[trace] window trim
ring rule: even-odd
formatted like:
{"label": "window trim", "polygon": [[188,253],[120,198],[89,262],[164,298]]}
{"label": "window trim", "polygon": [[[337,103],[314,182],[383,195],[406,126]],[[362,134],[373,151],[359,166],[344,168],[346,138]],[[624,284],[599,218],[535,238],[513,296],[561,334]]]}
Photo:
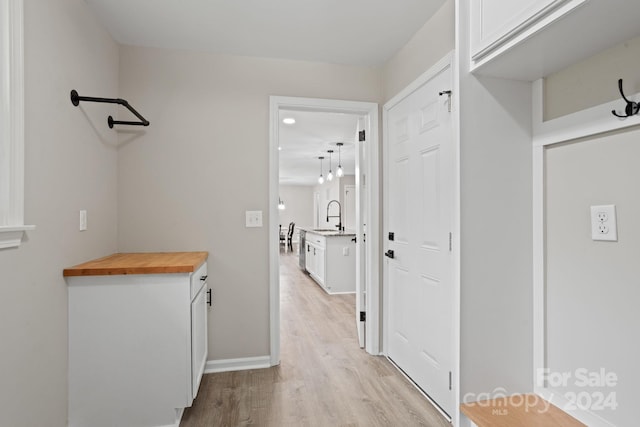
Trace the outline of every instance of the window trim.
{"label": "window trim", "polygon": [[0,42],[4,43],[4,54],[0,56],[0,63],[3,79],[1,83],[7,90],[8,100],[4,101],[9,108],[0,110],[0,114],[4,115],[3,122],[8,124],[6,129],[0,133],[0,143],[10,155],[10,165],[8,170],[0,173],[6,173],[10,184],[9,195],[9,215],[8,224],[0,226],[0,249],[18,247],[21,243],[25,231],[35,229],[34,225],[24,225],[24,81],[23,0],[0,0],[0,31],[2,31]]}

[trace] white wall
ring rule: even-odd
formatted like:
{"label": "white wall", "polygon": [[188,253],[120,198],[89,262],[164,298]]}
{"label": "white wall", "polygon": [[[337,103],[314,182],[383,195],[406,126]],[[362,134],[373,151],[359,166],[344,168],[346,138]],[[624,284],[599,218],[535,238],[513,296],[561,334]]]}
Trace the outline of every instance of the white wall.
{"label": "white wall", "polygon": [[[112,106],[82,103],[80,107],[73,107],[68,96],[72,88],[82,95],[118,97],[118,47],[96,21],[83,0],[25,0],[25,117],[26,121],[25,160],[25,221],[36,226],[19,249],[0,250],[0,380],[0,426],[36,427],[47,426],[58,427],[67,426],[67,287],[61,272],[66,267],[116,251],[117,132],[106,127],[107,116],[117,110]],[[88,231],[78,232],[79,209],[88,209]]]}
{"label": "white wall", "polygon": [[490,392],[502,387],[507,394],[527,392],[532,390],[532,205],[531,95],[530,83],[477,77],[469,73],[468,1],[458,0],[456,4],[459,16],[458,50],[460,71],[460,164],[461,176],[460,189],[461,221],[461,394],[463,398],[468,394],[475,401],[473,393]]}
{"label": "white wall", "polygon": [[384,96],[385,102],[389,100],[453,49],[455,44],[454,0],[446,0],[442,7],[436,12],[396,55],[384,64],[383,68],[384,76]]}
{"label": "white wall", "polygon": [[[547,365],[551,372],[561,373],[569,372],[571,377],[566,386],[556,388],[563,394],[569,391],[591,395],[597,391],[607,395],[615,393],[619,406],[615,411],[607,407],[596,413],[618,426],[635,425],[637,418],[634,402],[637,396],[637,385],[640,380],[640,368],[637,363],[640,349],[637,339],[637,326],[640,322],[637,306],[640,297],[638,257],[640,253],[640,202],[637,184],[640,180],[640,171],[636,165],[640,155],[640,132],[638,128],[590,138],[573,143],[554,146],[546,150],[546,297]],[[618,242],[599,242],[591,240],[590,225],[590,205],[615,204],[617,208]],[[602,368],[617,375],[618,381],[614,387],[581,387],[576,384],[576,371],[580,367],[596,373]]]}
{"label": "white wall", "polygon": [[604,103],[620,99],[620,112],[624,111],[625,104],[619,93],[618,86],[618,79],[622,78],[624,82],[624,91],[629,98],[640,91],[640,74],[638,70],[640,66],[640,36],[610,48],[546,77],[544,87],[544,117],[546,121]]}
{"label": "white wall", "polygon": [[[313,186],[289,185],[280,185],[279,190],[279,194],[287,209],[279,211],[279,224],[281,224],[284,232],[286,232],[289,223],[294,221],[296,228],[303,227],[313,227]],[[297,232],[293,237],[297,239]]]}
{"label": "white wall", "polygon": [[[214,292],[214,305],[209,317],[209,358],[213,360],[269,355],[269,303],[268,226],[278,227],[279,219],[268,218],[268,120],[270,95],[315,97],[379,102],[381,95],[381,72],[374,68],[354,67],[296,61],[214,55],[185,51],[130,47],[122,47],[120,61],[121,94],[126,94],[152,124],[144,133],[120,133],[121,147],[118,152],[119,184],[118,190],[119,248],[124,251],[209,250],[210,283]],[[245,210],[263,210],[264,228],[245,228]]]}
{"label": "white wall", "polygon": [[[546,317],[547,327],[546,348],[548,368],[554,372],[569,372],[572,376],[566,387],[557,387],[559,392],[615,394],[619,407],[614,411],[607,407],[596,413],[616,425],[632,425],[635,421],[634,407],[635,385],[640,379],[640,371],[636,362],[640,349],[635,339],[629,339],[637,334],[634,327],[639,322],[636,305],[640,292],[637,285],[640,230],[635,220],[640,214],[636,184],[640,176],[637,166],[640,150],[638,143],[640,132],[637,127],[591,137],[548,148],[545,153],[546,229]],[[545,82],[545,118],[554,118],[619,98],[616,79],[624,78],[625,91],[630,95],[640,91],[637,69],[640,65],[640,38],[635,38],[570,66],[547,78]],[[617,207],[618,242],[598,242],[591,240],[589,206],[614,203]],[[575,371],[580,368],[596,372],[601,368],[618,376],[615,387],[587,388],[575,386]],[[625,106],[621,99],[620,110]]]}

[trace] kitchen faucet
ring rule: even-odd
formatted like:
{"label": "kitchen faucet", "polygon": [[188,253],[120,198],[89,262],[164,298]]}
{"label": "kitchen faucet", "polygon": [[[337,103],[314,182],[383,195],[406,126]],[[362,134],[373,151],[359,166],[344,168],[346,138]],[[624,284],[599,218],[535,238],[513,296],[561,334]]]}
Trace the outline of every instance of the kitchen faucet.
{"label": "kitchen faucet", "polygon": [[[339,220],[337,227],[339,231],[343,231],[341,220],[341,205],[339,201],[337,200],[331,200],[327,205],[327,212],[326,221],[329,222],[329,218],[335,218],[337,217]],[[334,202],[338,204],[339,210],[338,214],[337,216],[331,216],[329,215],[329,211],[330,205]]]}

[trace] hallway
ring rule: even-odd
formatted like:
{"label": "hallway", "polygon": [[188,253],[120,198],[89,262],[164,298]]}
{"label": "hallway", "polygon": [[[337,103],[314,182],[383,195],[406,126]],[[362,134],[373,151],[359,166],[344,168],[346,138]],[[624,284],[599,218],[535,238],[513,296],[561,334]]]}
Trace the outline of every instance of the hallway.
{"label": "hallway", "polygon": [[296,253],[280,253],[281,310],[281,366],[265,369],[204,375],[199,393],[192,407],[186,409],[180,427],[257,426],[350,426],[417,426],[442,427],[450,425],[428,402],[384,357],[372,357],[358,347],[354,320],[355,298],[354,294],[329,296],[311,279],[298,268]]}

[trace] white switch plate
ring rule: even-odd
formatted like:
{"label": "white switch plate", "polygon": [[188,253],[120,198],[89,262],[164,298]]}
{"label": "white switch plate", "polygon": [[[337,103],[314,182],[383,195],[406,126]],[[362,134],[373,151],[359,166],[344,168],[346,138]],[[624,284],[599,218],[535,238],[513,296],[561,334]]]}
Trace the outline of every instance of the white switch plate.
{"label": "white switch plate", "polygon": [[591,206],[591,228],[592,240],[601,241],[617,241],[617,231],[616,210],[615,205],[600,205],[598,206]]}
{"label": "white switch plate", "polygon": [[87,229],[87,211],[85,210],[80,210],[79,213],[79,231],[86,231]]}
{"label": "white switch plate", "polygon": [[261,227],[263,226],[262,221],[262,211],[247,211],[245,212],[246,216],[246,227]]}

